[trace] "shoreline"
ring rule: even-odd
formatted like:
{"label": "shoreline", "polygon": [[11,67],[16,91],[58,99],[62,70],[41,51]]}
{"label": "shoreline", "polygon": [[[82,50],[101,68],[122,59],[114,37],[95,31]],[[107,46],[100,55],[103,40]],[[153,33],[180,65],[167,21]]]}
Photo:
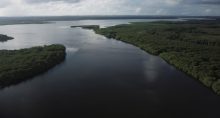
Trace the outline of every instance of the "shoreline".
{"label": "shoreline", "polygon": [[52,44],[54,45],[42,46],[28,48],[17,50],[0,50],[0,88],[4,88],[11,85],[17,84],[21,82],[29,79],[45,72],[59,64],[65,60],[66,54],[66,48],[62,45],[56,44]]}
{"label": "shoreline", "polygon": [[[220,28],[220,27],[214,25],[219,24],[217,21],[190,21],[178,22],[166,21],[164,22],[139,22],[135,23],[118,25],[105,28],[97,28],[97,26],[92,25],[88,28],[88,26],[77,26],[85,29],[92,29],[97,34],[103,35],[107,38],[112,38],[135,46],[146,52],[160,57],[169,64],[179,70],[190,76],[204,85],[205,87],[210,88],[218,95],[220,95],[220,79],[218,74],[219,70],[218,63],[220,59],[219,51],[215,51],[220,49],[220,42],[214,40],[204,39],[205,43],[200,41],[201,40],[181,39],[182,34],[186,32],[187,35],[192,36],[196,34],[207,36],[204,34],[208,32],[202,32],[196,29],[200,25],[206,28],[213,29]],[[216,32],[214,35],[212,31],[211,33],[206,35],[215,36],[218,38],[219,32]],[[206,67],[207,68],[214,68],[216,69],[207,71]],[[168,34],[169,39],[163,38]],[[204,58],[205,60],[197,61]],[[216,65],[211,64],[216,62]],[[209,60],[210,58],[215,61]],[[176,31],[178,33],[172,33]],[[147,35],[144,34],[146,31]],[[216,57],[212,55],[213,53]],[[195,39],[197,38],[195,35]],[[208,59],[209,61],[206,61]]]}

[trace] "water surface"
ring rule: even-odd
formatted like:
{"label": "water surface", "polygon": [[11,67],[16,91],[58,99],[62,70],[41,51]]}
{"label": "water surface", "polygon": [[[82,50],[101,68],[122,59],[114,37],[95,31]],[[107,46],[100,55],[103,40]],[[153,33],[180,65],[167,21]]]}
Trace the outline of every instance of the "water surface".
{"label": "water surface", "polygon": [[[67,46],[67,56],[65,61],[59,65],[45,73],[34,78],[16,85],[5,88],[0,90],[0,118],[36,118],[77,117],[78,115],[90,117],[94,116],[107,117],[144,117],[155,118],[168,117],[189,118],[193,117],[206,118],[218,118],[220,115],[219,109],[220,103],[220,98],[214,94],[211,90],[205,87],[197,81],[189,77],[168,64],[160,58],[144,52],[138,48],[128,44],[112,39],[107,39],[100,35],[95,34],[92,30],[86,30],[79,28],[68,28],[72,25],[92,25],[97,24],[103,27],[126,23],[131,20],[80,20],[78,21],[61,21],[48,24],[11,25],[5,26],[0,26],[0,34],[6,34],[15,37],[15,39],[0,44],[0,49],[18,49],[41,45],[58,43]],[[133,21],[144,21],[142,20],[132,20]]]}

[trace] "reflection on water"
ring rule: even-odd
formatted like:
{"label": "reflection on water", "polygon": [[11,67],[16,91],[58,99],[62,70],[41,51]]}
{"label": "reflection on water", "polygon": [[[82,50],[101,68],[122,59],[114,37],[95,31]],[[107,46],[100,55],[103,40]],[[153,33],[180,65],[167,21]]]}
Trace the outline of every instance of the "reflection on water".
{"label": "reflection on water", "polygon": [[66,48],[66,51],[69,53],[74,53],[78,51],[80,49],[78,48],[74,48],[70,47],[72,48]]}
{"label": "reflection on water", "polygon": [[145,75],[147,79],[147,82],[151,82],[150,83],[158,81],[155,79],[158,79],[158,75],[160,74],[160,71],[159,71],[161,67],[160,66],[158,63],[158,59],[161,59],[154,56],[149,56],[149,58],[146,58],[146,59],[143,63],[145,71]]}
{"label": "reflection on water", "polygon": [[203,86],[196,81],[169,65],[159,57],[150,55],[131,45],[112,39],[107,39],[101,35],[97,35],[92,31],[79,28],[68,28],[67,26],[75,25],[94,24],[99,24],[104,27],[122,23],[128,23],[128,20],[87,20],[83,21],[54,22],[54,24],[26,25],[0,26],[0,34],[6,34],[16,38],[4,43],[0,43],[0,49],[17,49],[30,47],[34,46],[58,43],[63,44],[67,47],[67,56],[65,62],[52,69],[46,73],[38,76],[23,83],[0,90],[0,118],[4,118],[8,117],[13,118],[28,118],[73,117],[79,114],[82,116],[120,117],[176,117],[181,118],[189,117],[212,118],[218,118],[220,114],[218,110],[220,103],[219,97],[215,95],[208,89]]}

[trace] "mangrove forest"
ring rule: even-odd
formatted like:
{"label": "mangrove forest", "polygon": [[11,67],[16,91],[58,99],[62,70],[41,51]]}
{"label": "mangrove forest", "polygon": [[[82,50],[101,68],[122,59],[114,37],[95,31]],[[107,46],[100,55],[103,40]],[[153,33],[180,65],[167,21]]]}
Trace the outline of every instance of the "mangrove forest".
{"label": "mangrove forest", "polygon": [[125,42],[132,44],[152,54],[157,55],[161,57],[169,63],[173,65],[180,70],[184,72],[198,80],[202,83],[207,87],[212,88],[213,91],[219,95],[220,95],[220,22],[217,20],[192,20],[188,21],[169,21],[147,22],[134,22],[134,23],[118,25],[105,28],[100,28],[96,26],[83,26],[81,28],[92,29],[98,34],[104,35],[108,38],[113,38]]}
{"label": "mangrove forest", "polygon": [[0,50],[0,87],[4,88],[3,87],[14,84],[18,84],[17,83],[27,79],[33,77],[46,71],[58,64],[64,61],[66,53],[65,50],[66,50],[64,46],[62,45],[56,44],[52,44],[54,45],[44,46],[32,47],[32,48],[16,50]]}

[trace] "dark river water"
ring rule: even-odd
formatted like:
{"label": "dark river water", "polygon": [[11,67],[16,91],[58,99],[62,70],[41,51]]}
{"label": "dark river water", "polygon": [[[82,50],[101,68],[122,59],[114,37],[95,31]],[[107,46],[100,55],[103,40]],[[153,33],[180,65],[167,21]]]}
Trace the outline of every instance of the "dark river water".
{"label": "dark river water", "polygon": [[[127,23],[131,20],[84,20],[82,21],[61,21],[48,24],[11,25],[5,26],[0,26],[0,34],[6,34],[15,37],[15,39],[0,44],[0,49],[17,49],[41,45],[58,43],[63,44],[67,47],[67,56],[65,61],[61,64],[43,74],[16,85],[10,86],[0,90],[0,118],[59,118],[100,117],[104,118],[106,117],[115,118],[117,117],[148,118],[220,118],[220,113],[219,109],[220,105],[220,97],[216,95],[209,89],[205,87],[197,81],[176,69],[172,66],[168,64],[159,57],[148,54],[136,47],[113,39],[108,39],[89,30],[85,30],[80,28],[68,28],[72,25],[98,24],[104,27],[123,23]],[[132,20],[133,21],[141,21],[139,20]]]}

